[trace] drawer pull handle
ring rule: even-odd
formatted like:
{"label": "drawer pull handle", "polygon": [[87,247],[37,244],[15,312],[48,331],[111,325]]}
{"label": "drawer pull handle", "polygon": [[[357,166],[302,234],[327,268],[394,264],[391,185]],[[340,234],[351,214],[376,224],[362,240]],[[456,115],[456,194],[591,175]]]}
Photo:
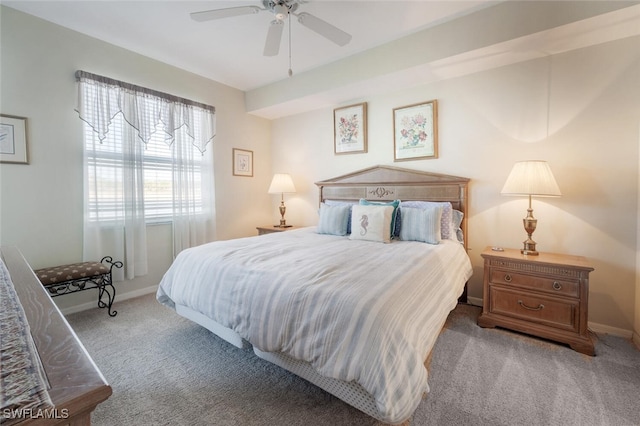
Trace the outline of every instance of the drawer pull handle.
{"label": "drawer pull handle", "polygon": [[507,282],[511,282],[512,280],[512,278],[510,274],[505,274],[504,280]]}
{"label": "drawer pull handle", "polygon": [[555,281],[554,281],[553,285],[553,289],[556,290],[561,290],[562,288],[561,284],[559,282]]}
{"label": "drawer pull handle", "polygon": [[522,302],[522,300],[518,300],[518,304],[524,308],[528,310],[537,311],[541,310],[545,307],[544,306],[543,304],[539,304],[539,306],[535,308],[527,306],[527,305]]}

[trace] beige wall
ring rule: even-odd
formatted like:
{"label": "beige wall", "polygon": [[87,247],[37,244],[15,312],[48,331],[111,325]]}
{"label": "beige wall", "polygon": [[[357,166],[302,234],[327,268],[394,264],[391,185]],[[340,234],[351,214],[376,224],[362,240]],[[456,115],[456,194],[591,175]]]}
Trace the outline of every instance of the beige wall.
{"label": "beige wall", "polygon": [[[245,114],[243,92],[49,23],[6,7],[0,7],[1,22],[0,111],[4,114],[28,117],[30,165],[0,164],[0,244],[18,246],[32,266],[36,268],[80,261],[82,254],[82,198],[83,194],[82,125],[74,109],[76,100],[75,70],[81,69],[212,105],[217,108],[217,133],[212,150],[206,152],[215,158],[217,224],[219,240],[256,234],[255,226],[270,220],[271,198],[266,193],[271,172],[270,121]],[[139,291],[157,285],[172,259],[169,225],[148,227],[150,274],[118,285],[118,292]],[[254,178],[232,177],[232,147],[254,150]],[[94,291],[54,299],[63,307],[95,300]]]}
{"label": "beige wall", "polygon": [[[637,241],[636,264],[636,275],[635,298],[635,317],[633,339],[637,347],[640,348],[640,222],[637,228]],[[640,216],[640,192],[638,193],[638,216]],[[638,144],[640,147],[640,119],[639,122],[639,137]],[[638,186],[640,191],[640,172],[638,175]]]}
{"label": "beige wall", "polygon": [[[406,90],[356,99],[349,103],[368,102],[369,148],[367,154],[333,155],[333,110],[328,108],[275,120],[272,125],[273,169],[292,173],[299,192],[288,200],[288,222],[309,225],[317,222],[317,190],[313,182],[378,164],[386,164],[471,178],[469,230],[470,253],[475,272],[470,284],[470,296],[481,299],[482,262],[479,253],[487,244],[519,248],[526,236],[520,219],[526,215],[527,202],[524,198],[502,197],[500,191],[514,161],[540,158],[549,161],[564,197],[556,199],[535,199],[533,207],[539,222],[534,236],[540,250],[586,256],[596,269],[591,276],[589,320],[597,327],[630,336],[634,324],[638,213],[638,167],[640,100],[640,38],[634,37],[541,59],[533,60]],[[392,108],[438,98],[439,106],[439,159],[393,163]],[[551,94],[549,111],[547,93],[549,64],[551,68]],[[547,110],[550,118],[547,138]]]}
{"label": "beige wall", "polygon": [[[80,260],[82,249],[82,150],[81,125],[76,113],[74,71],[83,69],[217,106],[219,131],[214,144],[218,238],[224,239],[255,234],[255,225],[277,220],[277,200],[265,193],[272,172],[291,172],[299,192],[287,197],[289,223],[311,225],[317,222],[317,190],[313,182],[377,164],[385,164],[471,177],[469,239],[475,274],[470,287],[471,297],[481,298],[481,265],[479,253],[486,245],[520,247],[525,235],[520,223],[527,207],[524,199],[502,197],[498,194],[514,161],[538,158],[550,161],[564,197],[533,200],[539,227],[535,234],[540,250],[586,255],[596,268],[591,281],[590,320],[596,327],[624,334],[640,330],[640,274],[639,181],[640,51],[637,37],[482,72],[413,88],[353,99],[348,103],[367,101],[369,106],[369,153],[337,156],[333,154],[333,107],[268,121],[245,114],[245,96],[242,92],[1,6],[0,112],[28,117],[31,165],[0,164],[0,244],[18,245],[34,268]],[[431,99],[439,99],[440,159],[393,163],[392,108]],[[150,275],[119,286],[119,293],[141,291],[157,283],[171,261],[169,226],[149,226]],[[231,177],[231,148],[254,150],[255,178]],[[95,295],[88,293],[55,299],[64,307],[93,300]],[[549,64],[552,71],[550,110],[547,95]],[[550,115],[548,139],[546,114]]]}

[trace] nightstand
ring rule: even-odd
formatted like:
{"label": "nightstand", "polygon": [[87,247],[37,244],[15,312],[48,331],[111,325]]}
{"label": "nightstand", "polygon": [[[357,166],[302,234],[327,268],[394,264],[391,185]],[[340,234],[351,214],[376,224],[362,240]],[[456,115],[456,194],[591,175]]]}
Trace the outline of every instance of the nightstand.
{"label": "nightstand", "polygon": [[509,249],[502,251],[495,251],[488,247],[481,254],[484,260],[483,310],[477,322],[482,327],[501,327],[568,344],[574,350],[589,355],[594,355],[594,346],[587,329],[588,312],[589,274],[593,270],[584,257],[546,253],[541,253],[537,256],[523,255],[519,250]]}
{"label": "nightstand", "polygon": [[286,231],[296,229],[300,228],[296,226],[291,226],[283,228],[276,226],[270,225],[266,225],[268,226],[260,226],[255,228],[258,230],[258,235],[261,235]]}

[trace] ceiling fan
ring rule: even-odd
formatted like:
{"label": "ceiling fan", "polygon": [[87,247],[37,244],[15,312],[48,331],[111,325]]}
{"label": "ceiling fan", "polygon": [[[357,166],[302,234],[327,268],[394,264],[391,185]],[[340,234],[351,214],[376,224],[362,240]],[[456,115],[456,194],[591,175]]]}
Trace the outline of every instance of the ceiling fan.
{"label": "ceiling fan", "polygon": [[275,18],[271,23],[267,35],[263,55],[265,56],[276,56],[279,51],[285,20],[291,15],[296,17],[299,23],[331,41],[340,46],[344,46],[350,42],[352,36],[327,22],[315,16],[305,12],[296,13],[300,4],[306,2],[303,0],[262,0],[263,7],[255,6],[245,6],[217,9],[207,11],[195,12],[190,14],[192,19],[200,22],[250,14],[256,14],[262,11],[267,11],[273,14]]}

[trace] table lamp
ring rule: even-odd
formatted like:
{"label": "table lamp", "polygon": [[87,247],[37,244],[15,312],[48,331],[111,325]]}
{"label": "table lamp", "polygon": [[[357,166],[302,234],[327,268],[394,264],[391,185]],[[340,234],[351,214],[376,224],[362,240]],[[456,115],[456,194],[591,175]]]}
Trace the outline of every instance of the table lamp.
{"label": "table lamp", "polygon": [[283,228],[291,227],[291,225],[287,225],[284,217],[286,211],[286,207],[284,203],[284,193],[294,193],[296,192],[291,176],[288,174],[284,174],[278,173],[274,175],[268,191],[269,194],[281,194],[281,203],[279,207],[279,211],[281,216],[280,224],[274,226],[278,227]]}
{"label": "table lamp", "polygon": [[523,161],[515,163],[501,192],[502,195],[525,196],[529,196],[529,206],[527,210],[528,214],[523,220],[524,228],[528,235],[521,253],[527,255],[536,255],[540,254],[536,250],[536,242],[532,239],[532,235],[537,226],[537,219],[533,218],[532,200],[532,196],[560,197],[561,193],[549,166],[546,161]]}

